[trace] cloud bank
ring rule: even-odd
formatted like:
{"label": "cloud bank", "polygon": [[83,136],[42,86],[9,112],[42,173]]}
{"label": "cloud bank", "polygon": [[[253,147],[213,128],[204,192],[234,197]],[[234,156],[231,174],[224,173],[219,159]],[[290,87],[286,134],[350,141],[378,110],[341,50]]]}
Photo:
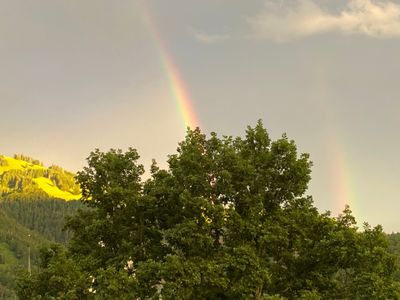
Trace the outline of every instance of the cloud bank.
{"label": "cloud bank", "polygon": [[389,38],[400,37],[400,4],[388,1],[374,0],[350,0],[347,5],[337,12],[330,12],[321,7],[316,0],[297,0],[290,2],[283,0],[279,1],[273,0],[268,0],[260,14],[247,18],[247,21],[251,27],[253,37],[261,39],[271,39],[277,42],[283,42],[319,34],[330,33],[335,33],[347,35],[355,34],[367,36],[375,38]]}

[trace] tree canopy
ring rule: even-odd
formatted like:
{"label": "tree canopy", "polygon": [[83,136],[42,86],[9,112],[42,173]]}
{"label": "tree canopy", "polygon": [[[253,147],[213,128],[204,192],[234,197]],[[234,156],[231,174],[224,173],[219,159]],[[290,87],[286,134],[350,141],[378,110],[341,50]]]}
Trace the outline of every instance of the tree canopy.
{"label": "tree canopy", "polygon": [[56,246],[43,251],[41,269],[31,276],[21,277],[18,283],[18,293],[21,299],[66,299],[169,299],[398,299],[399,287],[394,278],[397,269],[395,259],[387,250],[387,240],[380,226],[373,228],[366,224],[360,231],[348,206],[337,219],[316,209],[310,196],[305,195],[311,174],[311,162],[307,154],[299,154],[296,145],[284,135],[278,140],[272,141],[262,123],[258,122],[255,127],[248,127],[244,137],[219,137],[214,132],[208,138],[198,129],[188,131],[184,140],[178,146],[177,153],[169,156],[167,169],[161,169],[153,161],[150,179],[143,181],[144,167],[138,163],[139,156],[136,150],[111,150],[105,153],[95,150],[88,158],[88,166],[78,173],[77,179],[81,187],[84,201],[91,209],[81,211],[69,220],[67,226],[74,234],[66,250]]}

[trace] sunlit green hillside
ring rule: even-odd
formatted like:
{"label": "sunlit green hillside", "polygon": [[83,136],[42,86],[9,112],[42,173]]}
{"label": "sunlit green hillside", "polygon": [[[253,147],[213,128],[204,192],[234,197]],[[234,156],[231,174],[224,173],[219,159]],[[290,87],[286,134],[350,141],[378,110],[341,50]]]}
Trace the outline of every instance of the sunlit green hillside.
{"label": "sunlit green hillside", "polygon": [[36,194],[67,200],[75,200],[80,198],[80,188],[75,182],[73,174],[59,167],[54,165],[47,168],[39,161],[23,155],[17,155],[10,157],[0,155],[0,196],[7,197],[17,197],[23,194]]}

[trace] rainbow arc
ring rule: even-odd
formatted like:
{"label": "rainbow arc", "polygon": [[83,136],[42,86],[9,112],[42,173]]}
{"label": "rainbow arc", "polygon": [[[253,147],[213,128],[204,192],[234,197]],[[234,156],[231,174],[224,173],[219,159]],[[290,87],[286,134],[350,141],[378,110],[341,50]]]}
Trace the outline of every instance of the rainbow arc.
{"label": "rainbow arc", "polygon": [[143,16],[144,22],[156,47],[169,84],[170,90],[176,102],[177,107],[182,120],[182,124],[185,130],[188,126],[193,129],[198,126],[200,127],[200,123],[193,107],[192,100],[185,83],[175,62],[168,48],[161,35],[157,25],[154,19],[149,12],[149,10],[143,3]]}

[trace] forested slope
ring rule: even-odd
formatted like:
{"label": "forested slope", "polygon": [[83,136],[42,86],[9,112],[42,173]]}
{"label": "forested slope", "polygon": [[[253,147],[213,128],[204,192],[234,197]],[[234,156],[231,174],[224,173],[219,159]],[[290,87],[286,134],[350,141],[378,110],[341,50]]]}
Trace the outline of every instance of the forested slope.
{"label": "forested slope", "polygon": [[73,173],[69,172],[58,166],[53,165],[47,168],[38,160],[25,155],[18,154],[13,157],[9,157],[0,155],[0,211],[6,212],[8,216],[13,217],[16,221],[30,229],[38,232],[50,240],[62,243],[65,243],[69,238],[69,232],[63,230],[65,217],[73,214],[82,206],[80,202],[75,200],[81,197],[79,185],[75,181]]}
{"label": "forested slope", "polygon": [[69,240],[71,235],[69,231],[64,230],[65,221],[65,217],[75,214],[77,210],[84,206],[78,201],[66,201],[58,199],[46,198],[37,199],[26,197],[12,200],[6,199],[0,202],[0,211],[6,212],[8,216],[13,217],[16,221],[30,229],[36,231],[49,240],[64,244]]}
{"label": "forested slope", "polygon": [[65,170],[59,166],[53,165],[47,168],[39,160],[23,155],[16,155],[9,157],[0,155],[0,299],[15,299],[12,290],[15,276],[18,269],[27,268],[29,244],[31,249],[31,261],[33,268],[37,263],[40,249],[51,242],[55,242],[65,244],[70,238],[70,233],[64,230],[66,216],[74,214],[83,205],[77,200],[81,197],[79,185],[75,183],[74,174]]}
{"label": "forested slope", "polygon": [[14,219],[8,216],[2,211],[0,209],[0,299],[11,299],[13,294],[11,290],[15,281],[14,277],[19,269],[28,267],[28,259],[29,253],[28,249],[30,246],[30,255],[32,266],[34,266],[38,263],[39,253],[41,248],[49,244],[50,242],[34,231],[28,229],[20,224]]}

